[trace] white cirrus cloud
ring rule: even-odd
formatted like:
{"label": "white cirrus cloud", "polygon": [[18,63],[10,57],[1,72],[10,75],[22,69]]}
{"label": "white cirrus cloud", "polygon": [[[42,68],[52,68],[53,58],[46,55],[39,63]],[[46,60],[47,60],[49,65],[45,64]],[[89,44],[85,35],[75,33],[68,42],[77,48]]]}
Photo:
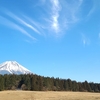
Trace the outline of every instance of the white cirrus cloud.
{"label": "white cirrus cloud", "polygon": [[[24,15],[22,14],[24,12],[20,11],[18,14],[16,13],[11,12],[8,10],[4,10],[3,14],[7,15],[7,19],[8,18],[12,21],[19,26],[23,27],[24,28],[24,27],[27,29],[24,29],[25,31],[28,30],[27,31],[31,29],[32,30],[39,35],[45,36],[48,35],[46,36],[55,35],[53,36],[58,37],[62,36],[62,35],[67,33],[66,30],[67,30],[81,19],[80,18],[78,15],[80,15],[81,7],[83,0],[47,0],[49,1],[45,0],[40,0],[36,3],[39,3],[38,6],[33,6],[32,11],[34,10],[34,9],[38,11],[35,17],[34,18],[34,14],[32,15],[31,16],[26,13],[26,15]],[[20,13],[21,13],[20,15],[19,13]],[[41,4],[42,3],[44,4]],[[35,18],[36,17],[38,18]]]}
{"label": "white cirrus cloud", "polygon": [[35,21],[31,18],[25,15],[22,15],[26,20],[36,27],[39,31],[38,30],[39,34],[41,31],[41,35],[44,35],[43,31],[42,33],[43,29],[42,31],[43,27],[40,23]]}
{"label": "white cirrus cloud", "polygon": [[100,32],[98,35],[98,36],[100,40]]}
{"label": "white cirrus cloud", "polygon": [[4,25],[11,28],[12,29],[18,30],[19,31],[23,34],[34,40],[38,40],[31,35],[25,30],[24,29],[13,22],[12,22],[9,20],[1,16],[0,15],[0,20],[1,20],[0,24]]}
{"label": "white cirrus cloud", "polygon": [[46,28],[51,31],[49,32],[57,37],[62,36],[64,34],[66,34],[66,30],[70,29],[69,28],[80,20],[80,17],[77,15],[80,15],[81,11],[80,13],[81,9],[81,6],[83,2],[83,0],[73,0],[69,1],[65,0],[50,0],[51,4],[47,10],[48,10],[48,16],[45,16],[45,22],[47,22],[46,27],[48,24],[48,28],[47,26]]}
{"label": "white cirrus cloud", "polygon": [[51,22],[51,26],[57,34],[59,31],[60,31],[58,18],[59,18],[60,14],[59,16],[59,12],[61,9],[59,2],[59,0],[51,0],[52,5],[52,9]]}
{"label": "white cirrus cloud", "polygon": [[21,24],[22,24],[31,29],[37,33],[40,34],[40,32],[30,24],[26,22],[17,16],[10,12],[7,12],[8,16],[9,16],[14,19],[16,20]]}
{"label": "white cirrus cloud", "polygon": [[90,39],[88,37],[87,38],[85,34],[81,34],[82,40],[83,45],[85,46],[90,44]]}
{"label": "white cirrus cloud", "polygon": [[88,17],[89,17],[94,13],[95,13],[96,10],[100,10],[100,1],[98,0],[91,0],[92,4],[91,8],[88,13],[87,16]]}

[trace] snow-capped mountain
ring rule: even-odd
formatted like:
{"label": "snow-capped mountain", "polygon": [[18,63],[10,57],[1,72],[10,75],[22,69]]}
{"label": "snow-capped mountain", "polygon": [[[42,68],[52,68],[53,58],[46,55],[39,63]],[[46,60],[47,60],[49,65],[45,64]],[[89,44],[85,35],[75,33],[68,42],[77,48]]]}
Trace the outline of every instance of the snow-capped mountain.
{"label": "snow-capped mountain", "polygon": [[32,72],[27,69],[15,61],[7,61],[1,64],[0,65],[0,74],[4,75],[5,74],[32,74]]}

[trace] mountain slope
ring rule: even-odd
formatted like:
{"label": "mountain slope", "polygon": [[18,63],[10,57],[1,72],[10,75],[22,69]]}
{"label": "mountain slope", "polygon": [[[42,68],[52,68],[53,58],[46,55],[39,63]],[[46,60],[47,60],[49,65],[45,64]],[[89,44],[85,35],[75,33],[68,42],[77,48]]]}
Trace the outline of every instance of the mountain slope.
{"label": "mountain slope", "polygon": [[4,74],[2,75],[7,74],[32,74],[32,72],[27,69],[15,61],[7,61],[1,64],[0,65],[0,74]]}

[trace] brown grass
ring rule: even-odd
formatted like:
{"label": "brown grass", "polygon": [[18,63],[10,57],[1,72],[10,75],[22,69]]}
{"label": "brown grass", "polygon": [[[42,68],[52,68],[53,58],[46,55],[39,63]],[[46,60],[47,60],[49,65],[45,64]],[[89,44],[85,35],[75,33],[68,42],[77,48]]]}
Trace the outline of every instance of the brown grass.
{"label": "brown grass", "polygon": [[50,91],[44,92],[36,91],[38,92],[34,91],[4,91],[0,92],[0,100],[100,100],[100,94],[99,93],[95,93],[81,92],[56,92]]}

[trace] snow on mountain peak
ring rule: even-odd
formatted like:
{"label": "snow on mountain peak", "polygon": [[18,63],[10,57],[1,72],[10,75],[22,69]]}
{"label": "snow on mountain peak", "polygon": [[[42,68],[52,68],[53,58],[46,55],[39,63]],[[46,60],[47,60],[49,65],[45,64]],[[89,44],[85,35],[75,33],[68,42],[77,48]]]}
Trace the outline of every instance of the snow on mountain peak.
{"label": "snow on mountain peak", "polygon": [[7,61],[1,64],[0,65],[0,74],[32,74],[32,72],[27,69],[15,61]]}

